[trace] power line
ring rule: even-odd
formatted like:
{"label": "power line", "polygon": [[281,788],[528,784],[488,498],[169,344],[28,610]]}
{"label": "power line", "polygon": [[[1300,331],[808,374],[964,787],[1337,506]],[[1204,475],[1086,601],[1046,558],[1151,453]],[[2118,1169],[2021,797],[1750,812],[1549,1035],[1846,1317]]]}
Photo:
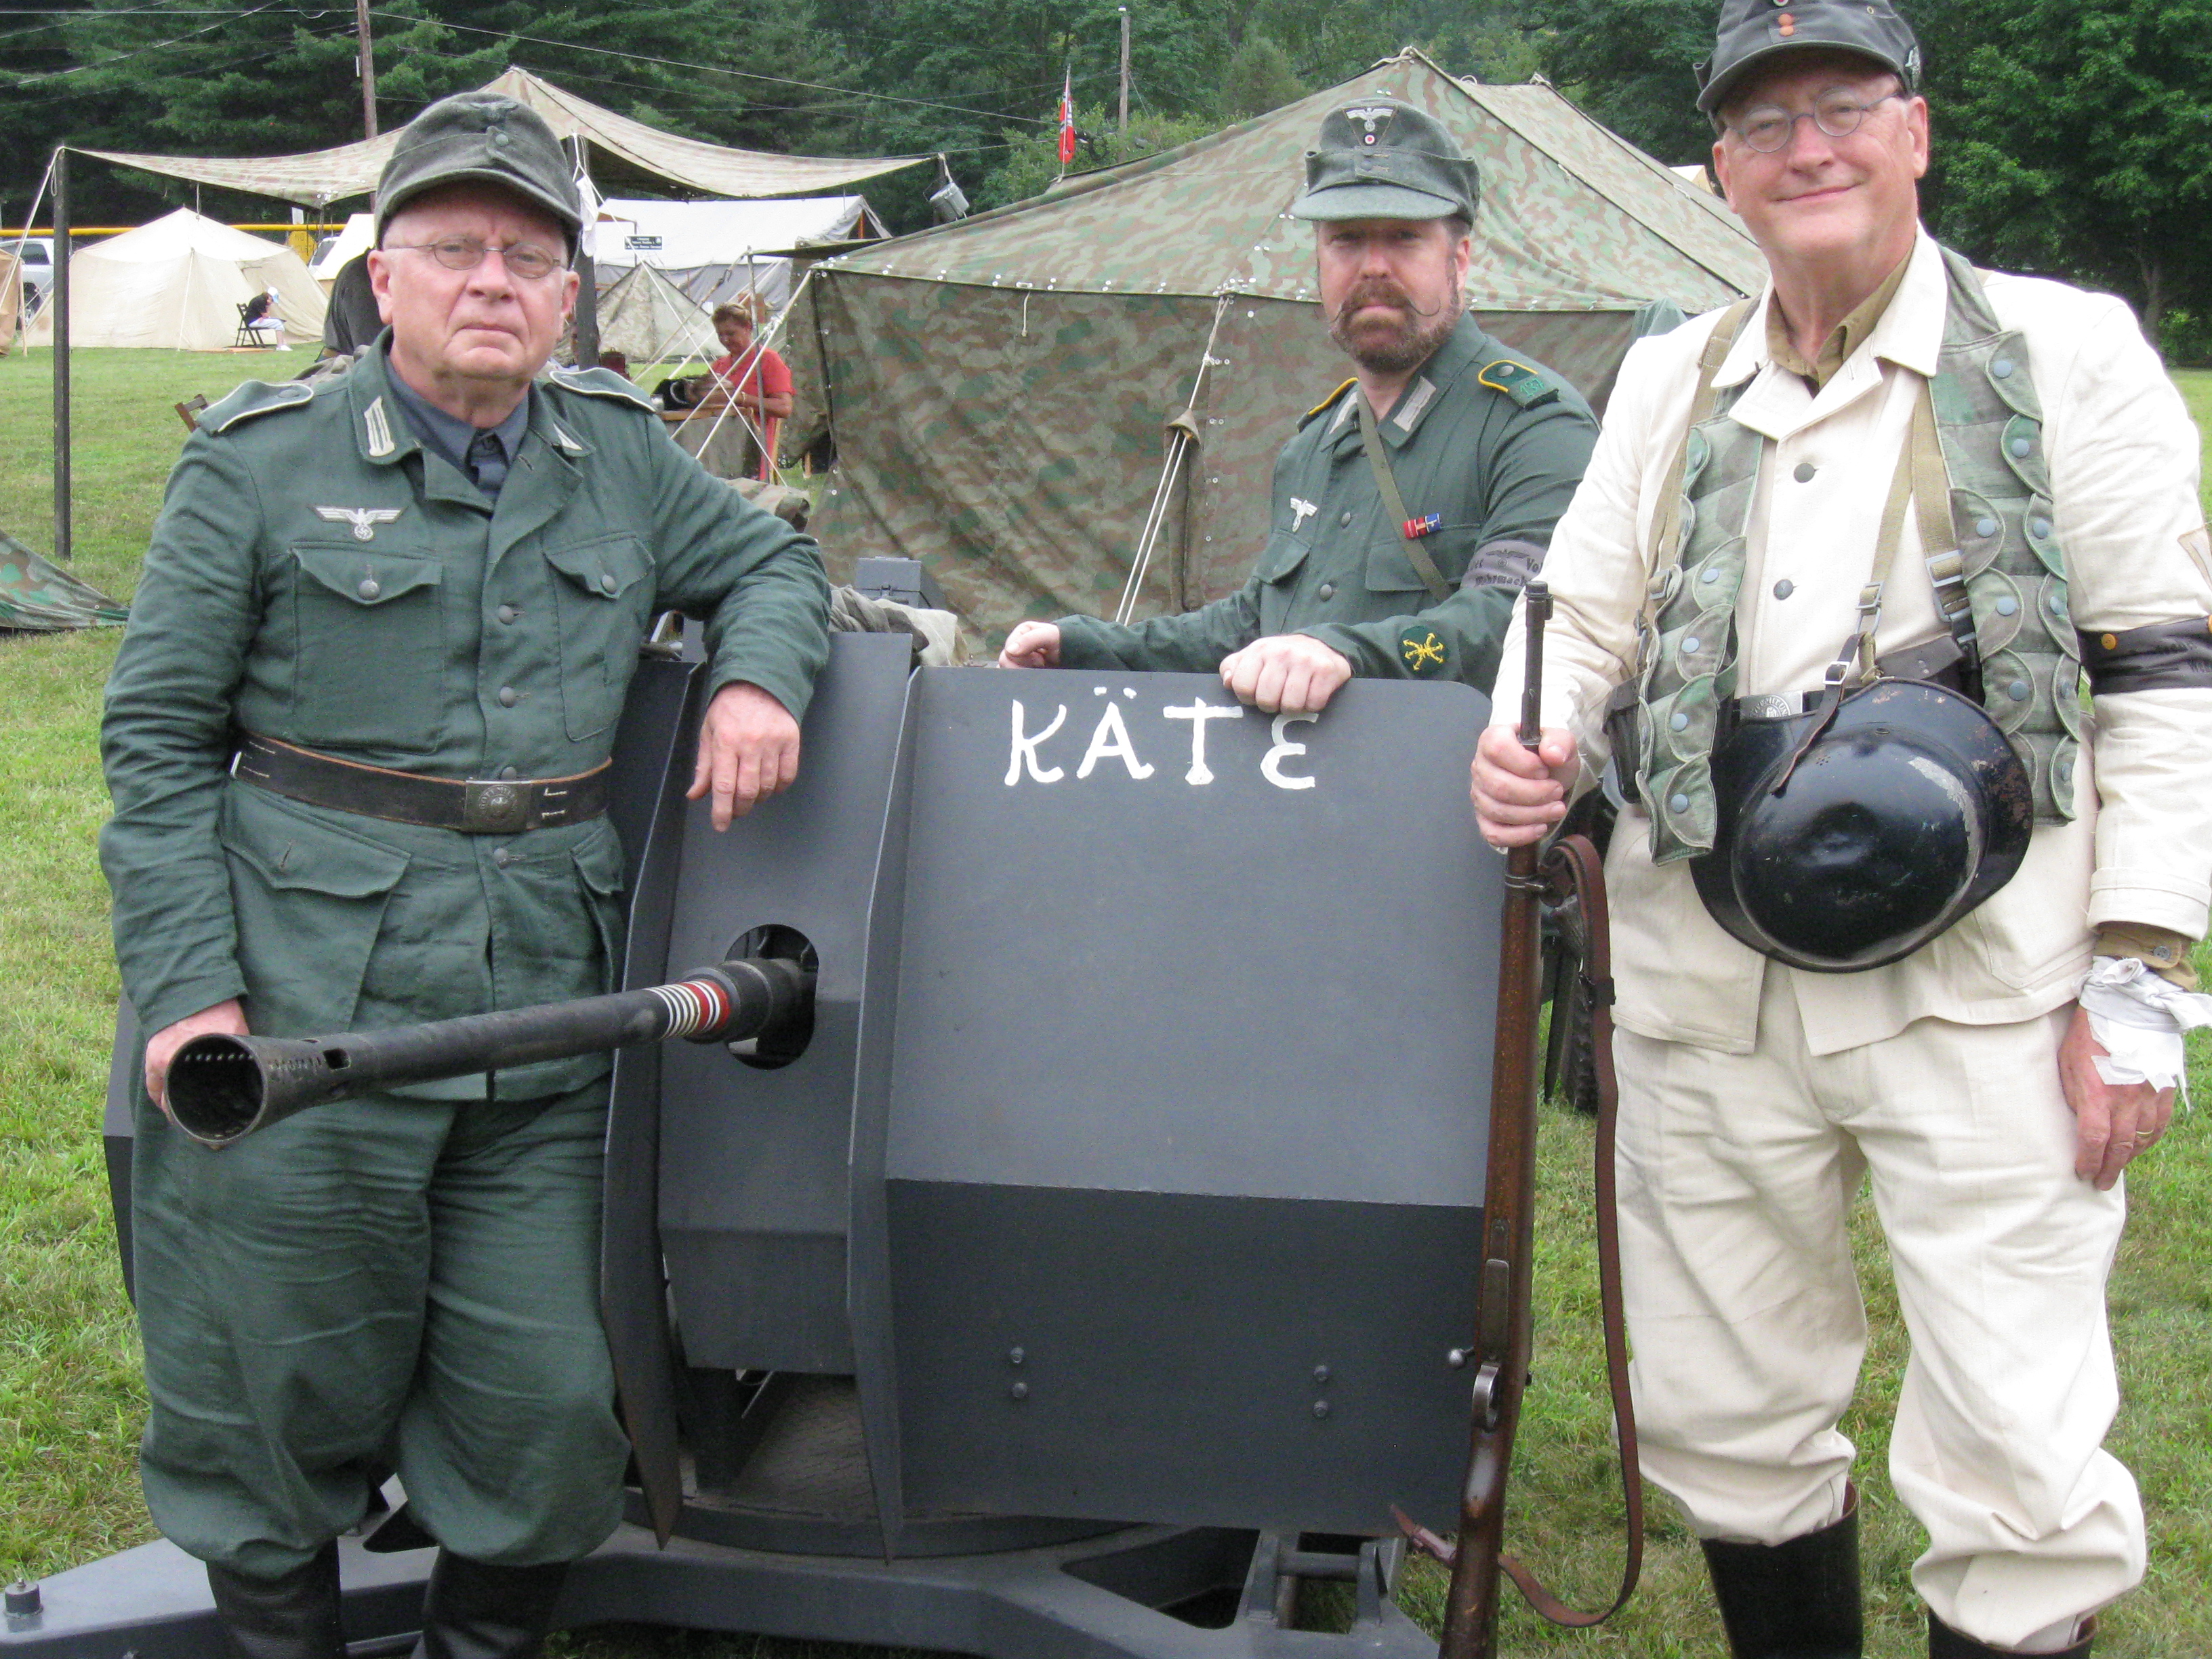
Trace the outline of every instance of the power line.
{"label": "power line", "polygon": [[[55,70],[19,77],[13,84],[17,87],[29,86],[135,58],[145,52],[178,45],[216,30],[222,24],[210,24],[184,35],[153,43],[104,58]],[[263,5],[248,11],[229,15],[241,21],[274,9],[272,5]]]}

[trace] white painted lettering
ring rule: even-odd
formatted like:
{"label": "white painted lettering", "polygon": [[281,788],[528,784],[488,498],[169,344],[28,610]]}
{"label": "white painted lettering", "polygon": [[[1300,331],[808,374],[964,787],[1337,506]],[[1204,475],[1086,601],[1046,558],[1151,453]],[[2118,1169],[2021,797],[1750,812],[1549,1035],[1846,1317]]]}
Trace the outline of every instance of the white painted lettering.
{"label": "white painted lettering", "polygon": [[1014,787],[1020,780],[1025,766],[1030,778],[1042,784],[1058,781],[1064,775],[1063,769],[1054,767],[1048,770],[1040,767],[1037,752],[1039,745],[1056,733],[1065,721],[1067,711],[1064,704],[1059,707],[1050,724],[1035,736],[1026,736],[1024,732],[1024,709],[1018,699],[1012,702],[1012,747],[1009,767],[1005,781],[1007,787]]}
{"label": "white painted lettering", "polygon": [[1287,775],[1280,769],[1283,760],[1307,753],[1306,744],[1288,741],[1285,730],[1294,722],[1314,722],[1319,716],[1314,713],[1278,714],[1272,725],[1273,746],[1261,761],[1261,775],[1273,785],[1288,790],[1301,790],[1313,787],[1316,781],[1311,775]]}
{"label": "white painted lettering", "polygon": [[1193,729],[1190,767],[1185,775],[1187,785],[1203,786],[1212,783],[1215,776],[1206,762],[1206,729],[1207,722],[1215,719],[1242,718],[1245,711],[1243,705],[1217,706],[1197,701],[1191,705],[1164,708],[1163,713],[1165,719],[1191,721]]}
{"label": "white painted lettering", "polygon": [[1079,781],[1089,777],[1101,759],[1120,758],[1132,778],[1139,781],[1152,775],[1156,768],[1139,760],[1134,751],[1118,702],[1111,702],[1103,713],[1075,775]]}

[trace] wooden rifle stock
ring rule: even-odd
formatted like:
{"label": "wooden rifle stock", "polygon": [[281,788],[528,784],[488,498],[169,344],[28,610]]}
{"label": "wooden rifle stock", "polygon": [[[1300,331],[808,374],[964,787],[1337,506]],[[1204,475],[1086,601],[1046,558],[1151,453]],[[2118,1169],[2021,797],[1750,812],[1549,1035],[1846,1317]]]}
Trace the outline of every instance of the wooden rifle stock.
{"label": "wooden rifle stock", "polygon": [[[1494,1659],[1501,1571],[1510,1573],[1535,1609],[1557,1624],[1583,1627],[1602,1621],[1627,1600],[1640,1571],[1642,1516],[1633,1417],[1628,1396],[1612,1162],[1616,1093],[1611,1057],[1609,951],[1601,866],[1594,844],[1574,836],[1544,851],[1534,842],[1509,851],[1504,906],[1475,1342],[1466,1356],[1473,1370],[1471,1443],[1455,1546],[1399,1516],[1408,1538],[1451,1566],[1439,1659]],[[1533,1336],[1532,1270],[1543,899],[1553,886],[1579,896],[1591,942],[1584,973],[1591,991],[1594,1049],[1600,1106],[1596,1153],[1601,1304],[1628,1517],[1627,1560],[1619,1597],[1601,1613],[1570,1610],[1503,1551],[1506,1492],[1522,1394],[1528,1378]],[[1523,611],[1527,655],[1518,739],[1531,751],[1539,744],[1544,629],[1552,609],[1548,589],[1541,580],[1528,583]]]}

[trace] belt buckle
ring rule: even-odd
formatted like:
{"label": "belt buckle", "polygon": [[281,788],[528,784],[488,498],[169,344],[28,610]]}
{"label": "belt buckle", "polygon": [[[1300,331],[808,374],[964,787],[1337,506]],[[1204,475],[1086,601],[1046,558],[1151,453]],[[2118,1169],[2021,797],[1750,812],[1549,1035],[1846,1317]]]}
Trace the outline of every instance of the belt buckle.
{"label": "belt buckle", "polygon": [[465,781],[462,830],[468,834],[520,833],[526,828],[529,792],[523,785],[506,780],[472,780]]}

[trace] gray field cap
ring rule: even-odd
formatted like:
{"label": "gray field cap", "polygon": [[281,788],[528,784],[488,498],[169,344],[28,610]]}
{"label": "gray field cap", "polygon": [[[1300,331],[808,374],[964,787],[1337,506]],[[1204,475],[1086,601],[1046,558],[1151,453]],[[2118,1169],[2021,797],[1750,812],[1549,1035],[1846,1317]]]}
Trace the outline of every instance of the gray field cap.
{"label": "gray field cap", "polygon": [[1372,218],[1431,220],[1460,214],[1472,221],[1479,198],[1479,174],[1475,164],[1465,159],[1451,135],[1428,114],[1394,99],[1374,97],[1356,100],[1323,117],[1316,147],[1305,155],[1306,188],[1290,210],[1295,216],[1316,222]]}
{"label": "gray field cap", "polygon": [[1711,116],[1751,70],[1782,53],[1813,46],[1844,50],[1869,58],[1900,76],[1908,94],[1918,92],[1922,52],[1911,27],[1884,0],[1721,0],[1714,57],[1696,67],[1701,89],[1697,102],[1699,110]]}
{"label": "gray field cap", "polygon": [[428,106],[402,131],[380,179],[375,200],[375,234],[380,244],[388,222],[409,200],[434,187],[460,182],[483,182],[507,189],[542,210],[564,228],[572,252],[581,228],[581,206],[568,157],[543,117],[514,100],[493,93],[474,92],[447,98]]}

